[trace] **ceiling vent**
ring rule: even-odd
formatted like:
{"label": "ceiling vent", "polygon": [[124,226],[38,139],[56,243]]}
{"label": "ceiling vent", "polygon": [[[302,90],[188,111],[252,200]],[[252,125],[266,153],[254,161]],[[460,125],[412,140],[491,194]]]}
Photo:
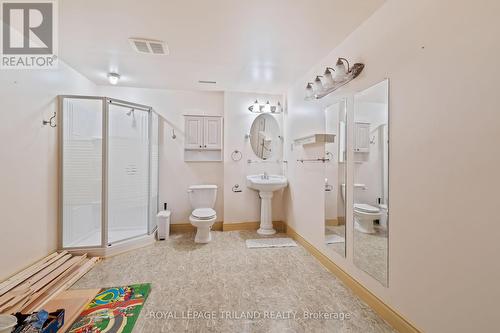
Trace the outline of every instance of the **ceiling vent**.
{"label": "ceiling vent", "polygon": [[133,49],[137,52],[142,54],[163,55],[169,55],[168,45],[163,41],[149,39],[135,38],[129,38],[129,41]]}

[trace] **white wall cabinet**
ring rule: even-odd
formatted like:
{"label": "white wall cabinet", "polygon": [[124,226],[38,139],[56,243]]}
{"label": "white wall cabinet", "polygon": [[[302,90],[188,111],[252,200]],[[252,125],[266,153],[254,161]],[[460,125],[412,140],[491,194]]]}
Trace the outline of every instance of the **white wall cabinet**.
{"label": "white wall cabinet", "polygon": [[370,151],[370,123],[362,122],[356,122],[354,128],[354,152],[366,153]]}
{"label": "white wall cabinet", "polygon": [[204,120],[204,132],[203,139],[204,137],[204,142],[203,149],[214,149],[218,150],[222,149],[222,118],[218,117],[206,117]]}
{"label": "white wall cabinet", "polygon": [[203,149],[203,143],[204,117],[186,116],[185,121],[185,149]]}
{"label": "white wall cabinet", "polygon": [[222,117],[214,116],[193,116],[185,116],[185,161],[222,161]]}

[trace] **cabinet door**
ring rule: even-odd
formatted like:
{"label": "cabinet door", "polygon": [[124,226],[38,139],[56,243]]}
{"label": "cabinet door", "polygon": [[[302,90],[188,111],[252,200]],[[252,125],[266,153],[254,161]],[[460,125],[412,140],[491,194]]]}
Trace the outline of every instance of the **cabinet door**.
{"label": "cabinet door", "polygon": [[203,126],[204,128],[203,121],[203,117],[186,116],[185,121],[185,149],[202,149],[204,144],[203,143]]}
{"label": "cabinet door", "polygon": [[370,123],[355,123],[355,127],[354,150],[356,152],[369,152]]}
{"label": "cabinet door", "polygon": [[203,145],[205,149],[218,150],[222,149],[222,118],[218,117],[206,117],[204,120],[204,145]]}

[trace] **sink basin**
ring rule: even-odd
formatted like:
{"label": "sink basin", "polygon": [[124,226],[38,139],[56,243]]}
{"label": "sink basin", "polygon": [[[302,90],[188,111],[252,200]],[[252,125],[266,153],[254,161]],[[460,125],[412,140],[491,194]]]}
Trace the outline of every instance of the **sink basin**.
{"label": "sink basin", "polygon": [[272,202],[273,192],[284,188],[289,184],[286,177],[279,175],[265,175],[261,174],[259,175],[251,175],[247,176],[247,187],[259,191],[259,195],[261,199],[261,216],[260,227],[257,232],[262,235],[271,235],[277,232],[273,227],[272,220]]}
{"label": "sink basin", "polygon": [[288,183],[286,177],[279,175],[269,175],[265,178],[264,175],[251,175],[247,177],[247,187],[258,191],[271,192],[281,189],[286,187]]}

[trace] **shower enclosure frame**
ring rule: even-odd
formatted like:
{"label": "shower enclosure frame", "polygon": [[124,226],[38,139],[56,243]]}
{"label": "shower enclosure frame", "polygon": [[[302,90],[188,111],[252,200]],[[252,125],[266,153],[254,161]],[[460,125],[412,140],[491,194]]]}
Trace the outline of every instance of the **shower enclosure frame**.
{"label": "shower enclosure frame", "polygon": [[[152,164],[153,160],[152,149],[152,114],[155,113],[151,106],[135,103],[113,98],[98,96],[72,95],[59,95],[58,98],[58,171],[58,244],[58,249],[65,250],[71,253],[78,254],[86,253],[90,255],[104,257],[127,251],[154,243],[157,230],[157,223],[150,231],[151,213],[151,192]],[[102,148],[101,155],[102,159],[101,180],[101,242],[100,246],[77,246],[65,247],[63,238],[64,222],[63,218],[64,200],[63,172],[64,154],[64,99],[72,99],[93,100],[102,101],[102,122],[101,126],[102,142]],[[147,182],[148,190],[147,217],[145,222],[147,225],[147,233],[115,241],[111,243],[109,242],[108,217],[108,185],[109,147],[109,119],[110,105],[126,107],[136,110],[148,112],[148,173]],[[157,168],[157,182],[159,182],[159,165]],[[159,209],[158,196],[156,192],[157,210]]]}

